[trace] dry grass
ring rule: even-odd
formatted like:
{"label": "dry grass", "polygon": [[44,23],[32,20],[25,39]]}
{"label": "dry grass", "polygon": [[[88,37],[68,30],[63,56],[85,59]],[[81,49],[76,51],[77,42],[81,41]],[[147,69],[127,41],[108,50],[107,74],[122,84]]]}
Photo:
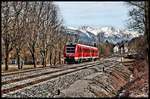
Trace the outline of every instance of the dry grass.
{"label": "dry grass", "polygon": [[[145,60],[141,61],[137,61],[133,63],[135,64],[133,66],[132,64],[133,70],[134,79],[130,82],[128,82],[126,88],[125,86],[126,93],[125,91],[124,95],[127,94],[129,95],[129,97],[137,97],[141,95],[143,98],[143,94],[146,94],[147,95],[149,91],[148,88],[149,90],[149,80],[148,82],[149,74],[149,67]],[[133,96],[130,96],[131,94]]]}
{"label": "dry grass", "polygon": [[[8,65],[8,71],[14,71],[18,70],[18,66],[14,64],[12,65]],[[23,70],[29,69],[33,69],[35,67],[32,65],[23,65]],[[1,71],[5,71],[5,66],[3,64],[1,67]],[[37,69],[38,68],[42,67],[42,65],[37,65]]]}

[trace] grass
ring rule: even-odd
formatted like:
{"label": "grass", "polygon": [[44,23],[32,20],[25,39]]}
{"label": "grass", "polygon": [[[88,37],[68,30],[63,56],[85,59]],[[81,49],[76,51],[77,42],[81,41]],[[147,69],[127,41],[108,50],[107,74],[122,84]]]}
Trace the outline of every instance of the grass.
{"label": "grass", "polygon": [[[8,68],[9,71],[13,71],[18,70],[18,68]],[[5,67],[3,67],[2,66],[1,71],[5,71]]]}
{"label": "grass", "polygon": [[[18,66],[16,65],[8,65],[8,71],[14,71],[18,70]],[[23,65],[23,70],[32,69],[35,67],[32,65]],[[5,71],[5,66],[3,65],[1,65],[1,70],[2,72]],[[41,65],[37,65],[37,67],[43,67]]]}

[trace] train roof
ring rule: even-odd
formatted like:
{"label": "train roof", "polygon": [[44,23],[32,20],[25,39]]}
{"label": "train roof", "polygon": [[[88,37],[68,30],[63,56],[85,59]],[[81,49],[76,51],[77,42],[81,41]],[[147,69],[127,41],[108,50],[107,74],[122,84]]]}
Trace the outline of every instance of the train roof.
{"label": "train roof", "polygon": [[94,48],[92,49],[96,49],[98,48],[86,45],[81,44],[77,44],[77,45],[85,47]]}
{"label": "train roof", "polygon": [[74,43],[68,43],[65,45],[76,45],[77,44],[77,45],[89,48],[98,49],[98,48],[91,46],[80,44]]}

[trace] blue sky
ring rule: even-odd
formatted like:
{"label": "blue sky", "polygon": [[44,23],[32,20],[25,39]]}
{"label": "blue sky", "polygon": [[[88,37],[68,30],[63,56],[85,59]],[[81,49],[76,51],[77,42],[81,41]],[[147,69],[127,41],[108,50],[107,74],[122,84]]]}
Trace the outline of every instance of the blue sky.
{"label": "blue sky", "polygon": [[114,26],[116,28],[120,29],[124,29],[125,27],[125,23],[128,18],[128,8],[125,2],[103,2],[86,2],[76,2],[78,1],[70,2],[65,1],[63,2],[53,2],[59,7],[61,16],[62,16],[64,20],[64,24],[67,26],[73,26],[75,27],[87,25],[85,26],[93,26],[97,27],[106,26]]}

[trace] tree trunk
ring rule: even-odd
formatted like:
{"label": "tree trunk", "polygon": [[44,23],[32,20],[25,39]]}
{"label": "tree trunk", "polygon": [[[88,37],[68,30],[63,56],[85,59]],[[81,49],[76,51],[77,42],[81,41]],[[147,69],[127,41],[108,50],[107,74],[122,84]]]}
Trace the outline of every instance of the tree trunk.
{"label": "tree trunk", "polygon": [[21,69],[20,62],[20,56],[18,52],[17,53],[17,57],[18,69]]}
{"label": "tree trunk", "polygon": [[50,65],[52,65],[52,52],[50,52]]}
{"label": "tree trunk", "polygon": [[[145,29],[146,27],[145,31],[146,29],[145,34],[146,38],[145,36],[147,44],[149,44],[149,2],[147,1],[145,1],[145,16],[146,24]],[[146,58],[148,65],[149,63],[149,47],[148,45]]]}
{"label": "tree trunk", "polygon": [[43,56],[43,60],[42,63],[44,69],[45,66],[44,58]]}
{"label": "tree trunk", "polygon": [[59,51],[59,64],[61,64],[61,51]]}
{"label": "tree trunk", "polygon": [[32,56],[32,57],[34,68],[36,68],[36,64],[35,53],[33,51]]}
{"label": "tree trunk", "polygon": [[6,47],[5,52],[6,55],[5,60],[5,71],[9,70],[8,69],[8,58],[9,54],[8,51],[8,47]]}
{"label": "tree trunk", "polygon": [[34,55],[33,60],[34,68],[36,68],[36,60]]}
{"label": "tree trunk", "polygon": [[8,69],[8,53],[6,53],[5,64],[5,71],[9,70]]}
{"label": "tree trunk", "polygon": [[44,60],[45,68],[46,66],[46,55]]}
{"label": "tree trunk", "polygon": [[[149,45],[149,3],[150,2],[146,1],[147,5],[146,4],[147,12],[146,16],[147,14],[147,41],[148,45]],[[147,54],[148,66],[149,64],[149,46],[148,46],[148,50],[147,48],[148,54]]]}
{"label": "tree trunk", "polygon": [[36,64],[35,51],[35,44],[33,44],[32,47],[32,49],[29,48],[30,52],[32,56],[32,60],[33,62],[34,68],[36,68]]}
{"label": "tree trunk", "polygon": [[44,56],[45,59],[44,60],[45,68],[47,64],[47,51],[45,51]]}
{"label": "tree trunk", "polygon": [[56,65],[56,49],[55,51],[55,56],[54,61],[54,65]]}
{"label": "tree trunk", "polygon": [[43,57],[43,64],[42,62],[43,68],[46,67],[46,59],[47,58]]}

